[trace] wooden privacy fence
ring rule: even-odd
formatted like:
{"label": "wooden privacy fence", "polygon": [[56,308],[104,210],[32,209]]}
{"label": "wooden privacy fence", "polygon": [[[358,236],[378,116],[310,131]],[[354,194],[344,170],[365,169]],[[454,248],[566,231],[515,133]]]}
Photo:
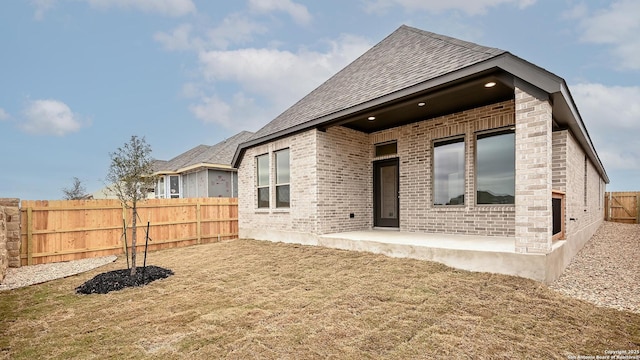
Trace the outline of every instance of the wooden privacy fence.
{"label": "wooden privacy fence", "polygon": [[[119,200],[37,201],[21,201],[21,265],[29,265],[74,260],[124,253],[123,230],[123,215],[127,225],[127,245],[131,247],[131,210],[123,208]],[[192,198],[187,199],[151,199],[138,204],[137,243],[138,251],[144,250],[145,234],[148,221],[150,225],[149,236],[149,251],[213,242],[237,238],[238,232],[237,198]]]}
{"label": "wooden privacy fence", "polygon": [[605,195],[605,219],[609,221],[625,223],[640,223],[640,192],[607,192]]}

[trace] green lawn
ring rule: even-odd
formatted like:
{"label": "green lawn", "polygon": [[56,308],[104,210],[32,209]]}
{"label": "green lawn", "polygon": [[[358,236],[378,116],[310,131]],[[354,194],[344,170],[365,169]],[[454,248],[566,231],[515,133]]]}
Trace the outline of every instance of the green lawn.
{"label": "green lawn", "polygon": [[126,267],[124,259],[102,268],[76,276],[26,288],[0,292],[0,356],[13,359],[57,358],[238,358],[284,359],[329,358],[365,359],[452,358],[548,358],[567,359],[568,355],[605,355],[605,350],[640,349],[640,315],[600,307],[559,294],[534,281],[501,275],[458,271],[436,263],[315,247],[244,240],[150,252],[148,263],[174,270],[175,275],[141,288],[133,288],[104,295],[75,295],[74,288],[101,272]]}

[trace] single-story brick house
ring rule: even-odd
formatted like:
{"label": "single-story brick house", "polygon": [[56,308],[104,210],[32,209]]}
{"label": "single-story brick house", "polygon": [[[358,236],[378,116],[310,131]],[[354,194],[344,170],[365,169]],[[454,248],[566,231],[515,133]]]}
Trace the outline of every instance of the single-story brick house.
{"label": "single-story brick house", "polygon": [[253,132],[243,131],[212,146],[204,145],[199,145],[167,161],[161,160],[155,160],[153,165],[154,169],[154,175],[158,178],[152,197],[159,198],[225,197],[237,197],[237,170],[231,166],[234,153],[239,144],[251,138]]}
{"label": "single-story brick house", "polygon": [[[236,150],[232,166],[239,168],[239,237],[376,251],[392,255],[431,259],[464,269],[514,274],[549,282],[556,278],[603,221],[603,196],[609,180],[564,79],[508,52],[409,27],[401,27],[262,128]],[[389,243],[406,246],[396,252]],[[349,232],[364,237],[356,240]]]}

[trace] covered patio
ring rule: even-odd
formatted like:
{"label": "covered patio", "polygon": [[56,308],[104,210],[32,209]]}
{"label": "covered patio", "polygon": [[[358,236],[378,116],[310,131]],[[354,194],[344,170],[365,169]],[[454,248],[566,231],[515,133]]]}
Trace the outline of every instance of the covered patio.
{"label": "covered patio", "polygon": [[553,272],[560,271],[559,264],[565,245],[566,241],[554,241],[550,254],[525,254],[516,252],[515,237],[502,237],[470,235],[444,234],[396,231],[383,229],[365,230],[326,234],[317,236],[318,245],[332,248],[355,251],[365,251],[395,257],[434,261],[459,269],[481,272],[487,272],[518,276],[548,283],[557,277]]}

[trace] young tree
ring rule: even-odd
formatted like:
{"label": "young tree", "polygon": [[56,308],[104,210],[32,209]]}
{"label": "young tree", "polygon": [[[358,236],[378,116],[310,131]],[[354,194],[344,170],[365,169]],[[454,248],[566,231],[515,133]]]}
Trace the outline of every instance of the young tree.
{"label": "young tree", "polygon": [[86,188],[82,184],[80,178],[74,177],[73,185],[69,188],[62,188],[63,194],[63,200],[79,200],[83,199],[86,195]]}
{"label": "young tree", "polygon": [[146,142],[144,137],[140,138],[136,136],[132,136],[129,142],[125,143],[123,147],[118,148],[116,152],[110,154],[111,162],[106,179],[108,184],[108,189],[115,194],[125,207],[132,209],[132,237],[131,260],[131,276],[135,275],[136,271],[136,263],[137,207],[138,202],[146,199],[146,190],[155,184],[155,180],[152,176],[153,171],[152,167],[151,148]]}

